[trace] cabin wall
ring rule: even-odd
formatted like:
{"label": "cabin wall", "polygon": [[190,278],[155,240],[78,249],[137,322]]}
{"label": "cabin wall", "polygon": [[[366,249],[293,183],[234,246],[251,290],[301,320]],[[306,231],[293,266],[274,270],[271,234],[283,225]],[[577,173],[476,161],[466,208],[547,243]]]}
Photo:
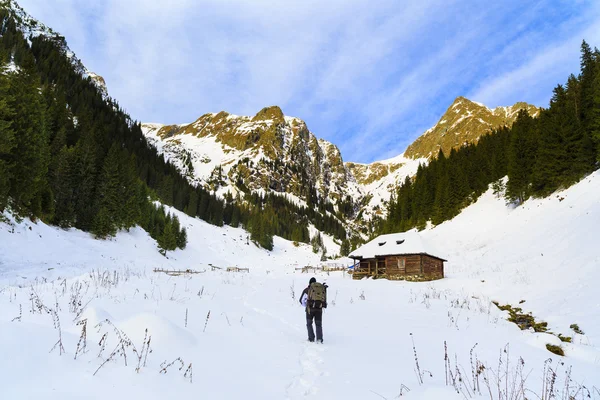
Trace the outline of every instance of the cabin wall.
{"label": "cabin wall", "polygon": [[444,277],[443,261],[426,255],[422,255],[423,267],[423,274],[426,278],[431,279],[440,279]]}
{"label": "cabin wall", "polygon": [[408,256],[387,256],[385,260],[386,262],[386,273],[391,276],[402,276],[412,274],[420,274],[420,255],[410,255]]}
{"label": "cabin wall", "polygon": [[423,281],[439,279],[444,277],[443,261],[439,259],[425,255],[398,255],[388,256],[378,259],[365,259],[360,261],[360,272],[355,275],[355,279],[359,279],[367,275],[375,276],[376,269],[378,273],[376,276],[394,280],[400,280]]}

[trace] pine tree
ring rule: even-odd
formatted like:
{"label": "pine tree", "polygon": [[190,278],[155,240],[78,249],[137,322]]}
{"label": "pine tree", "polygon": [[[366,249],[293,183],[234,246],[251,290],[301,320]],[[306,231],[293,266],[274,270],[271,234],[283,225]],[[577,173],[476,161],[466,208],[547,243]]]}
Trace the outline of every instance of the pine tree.
{"label": "pine tree", "polygon": [[311,240],[312,249],[314,253],[318,253],[323,247],[323,241],[320,232],[316,232],[316,233]]}
{"label": "pine tree", "polygon": [[120,190],[122,185],[120,173],[120,151],[118,145],[113,144],[108,153],[105,159],[98,187],[98,193],[97,210],[103,210],[103,214],[100,222],[95,217],[93,232],[100,237],[105,237],[107,232],[112,236],[120,228],[124,226],[123,215],[121,204]]}
{"label": "pine tree", "polygon": [[14,147],[11,152],[12,166],[10,174],[10,190],[9,194],[15,203],[17,211],[23,213],[30,213],[35,216],[40,216],[42,210],[40,206],[42,193],[46,188],[47,183],[46,179],[50,158],[44,111],[43,100],[39,90],[39,83],[34,73],[34,61],[27,59],[24,63],[20,72],[11,74],[9,94],[9,107],[17,112],[14,115],[11,126],[14,131]]}
{"label": "pine tree", "polygon": [[194,217],[197,215],[198,207],[198,195],[197,193],[194,189],[190,194],[187,206],[185,212],[190,216]]}
{"label": "pine tree", "polygon": [[587,127],[589,134],[589,138],[594,142],[595,146],[594,151],[596,160],[600,162],[600,52],[597,48],[594,53],[594,64],[593,77],[590,90],[590,100],[591,108],[588,112],[589,122]]}
{"label": "pine tree", "polygon": [[76,218],[76,212],[75,208],[76,200],[74,197],[75,193],[76,179],[76,167],[75,152],[74,148],[68,149],[65,145],[55,159],[51,180],[55,195],[55,214],[52,222],[64,228],[70,227],[74,225]]}
{"label": "pine tree", "polygon": [[241,211],[239,206],[240,202],[238,200],[233,208],[230,226],[234,227],[238,227],[240,224],[240,220],[241,214],[240,216]]}
{"label": "pine tree", "polygon": [[450,179],[447,171],[443,171],[439,177],[436,188],[436,193],[433,212],[432,219],[432,223],[436,225],[440,224],[447,219],[450,212],[449,208],[450,188]]}
{"label": "pine tree", "polygon": [[121,183],[119,194],[122,200],[121,211],[122,209],[122,227],[128,229],[137,224],[141,218],[141,208],[143,203],[147,201],[143,194],[143,189],[137,176],[136,169],[135,156],[129,157],[127,151],[121,151],[121,172],[120,170]]}
{"label": "pine tree", "polygon": [[347,257],[350,252],[350,243],[348,239],[344,239],[341,244],[340,249],[340,256],[342,256]]}
{"label": "pine tree", "polygon": [[12,127],[12,121],[14,117],[14,110],[10,105],[15,103],[9,92],[9,77],[0,71],[0,213],[4,210],[8,203],[8,198],[10,186],[11,174],[13,167],[13,161],[11,155],[15,145],[14,129]]}
{"label": "pine tree", "polygon": [[104,239],[115,235],[117,230],[110,212],[107,208],[103,206],[99,210],[94,218],[92,227],[92,231],[97,238]]}
{"label": "pine tree", "polygon": [[175,230],[170,216],[167,217],[164,228],[157,241],[163,255],[166,255],[167,251],[175,250],[177,247],[177,233]]}
{"label": "pine tree", "polygon": [[187,244],[187,232],[186,228],[183,228],[178,232],[177,237],[177,247],[184,250]]}
{"label": "pine tree", "polygon": [[521,203],[531,195],[531,184],[533,168],[536,161],[536,154],[538,142],[538,135],[536,123],[533,119],[525,110],[521,110],[518,115],[514,125],[513,123],[508,163],[508,175],[509,179],[506,192],[509,199]]}
{"label": "pine tree", "polygon": [[75,175],[73,188],[74,190],[73,197],[75,201],[76,218],[75,227],[86,231],[92,229],[92,222],[97,211],[96,204],[98,199],[97,188],[98,174],[101,164],[101,158],[96,132],[91,125],[90,116],[86,113],[80,116],[77,128],[77,133],[80,137],[75,147],[74,153],[75,163],[74,169]]}

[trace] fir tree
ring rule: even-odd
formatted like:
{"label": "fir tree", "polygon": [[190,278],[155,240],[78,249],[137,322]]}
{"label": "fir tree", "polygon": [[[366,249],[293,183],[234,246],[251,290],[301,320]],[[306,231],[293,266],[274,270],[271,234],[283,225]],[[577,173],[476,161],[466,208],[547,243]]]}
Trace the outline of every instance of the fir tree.
{"label": "fir tree", "polygon": [[168,215],[163,230],[159,236],[157,240],[160,249],[162,254],[166,255],[168,251],[175,250],[177,247],[177,233],[174,228],[171,218]]}
{"label": "fir tree", "polygon": [[121,183],[121,178],[119,169],[120,159],[120,151],[118,146],[114,143],[105,159],[98,189],[98,197],[97,210],[103,210],[103,214],[99,225],[97,218],[94,221],[94,225],[93,232],[100,237],[105,237],[107,233],[113,234],[124,225],[123,220],[123,211],[121,207],[121,199],[120,195]]}
{"label": "fir tree", "polygon": [[39,217],[41,213],[41,196],[47,185],[47,174],[50,157],[42,96],[39,92],[39,83],[33,71],[34,65],[32,60],[27,59],[20,72],[12,74],[9,92],[9,107],[14,110],[18,110],[13,117],[11,127],[14,131],[14,146],[12,150],[10,178],[10,195],[14,202],[17,210],[23,213],[29,213]]}
{"label": "fir tree", "polygon": [[198,195],[196,191],[192,190],[189,197],[188,203],[185,210],[186,214],[190,216],[194,217],[197,215],[198,207]]}
{"label": "fir tree", "polygon": [[94,218],[92,227],[92,231],[97,238],[104,239],[115,235],[117,230],[113,220],[113,217],[110,212],[107,208],[103,206],[99,210]]}
{"label": "fir tree", "polygon": [[11,176],[11,171],[13,168],[12,152],[15,145],[14,131],[12,127],[12,121],[14,117],[14,110],[10,105],[15,103],[9,92],[9,77],[0,70],[0,213],[7,207],[9,193]]}
{"label": "fir tree", "polygon": [[348,239],[346,239],[342,241],[340,248],[340,256],[342,256],[347,257],[350,252],[350,243]]}
{"label": "fir tree", "polygon": [[187,231],[185,228],[181,228],[177,235],[177,247],[184,250],[187,244]]}
{"label": "fir tree", "polygon": [[240,224],[240,216],[241,211],[239,206],[237,205],[241,203],[238,201],[234,207],[233,207],[231,219],[230,226],[234,227],[238,227]]}
{"label": "fir tree", "polygon": [[507,185],[507,195],[509,199],[521,203],[529,197],[531,193],[530,185],[532,176],[533,168],[536,161],[537,139],[537,131],[534,120],[525,110],[521,110],[512,128],[512,133],[508,161],[508,173],[509,181]]}
{"label": "fir tree", "polygon": [[54,189],[55,199],[55,214],[52,222],[64,228],[70,227],[74,225],[76,218],[76,209],[75,188],[77,184],[76,179],[76,167],[75,152],[74,148],[67,148],[65,145],[54,161],[54,165],[51,180]]}

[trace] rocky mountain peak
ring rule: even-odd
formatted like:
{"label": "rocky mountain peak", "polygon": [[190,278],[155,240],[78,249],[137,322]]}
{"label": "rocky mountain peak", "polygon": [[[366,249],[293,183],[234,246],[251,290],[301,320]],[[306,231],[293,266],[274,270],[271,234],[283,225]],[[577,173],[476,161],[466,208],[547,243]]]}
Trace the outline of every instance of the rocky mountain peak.
{"label": "rocky mountain peak", "polygon": [[271,120],[277,123],[284,123],[284,115],[280,107],[276,106],[270,106],[264,108],[255,115],[252,120],[253,122],[260,121],[266,121]]}
{"label": "rocky mountain peak", "polygon": [[475,142],[484,134],[495,128],[512,125],[516,119],[518,112],[522,109],[526,109],[532,116],[537,116],[540,109],[525,102],[520,102],[508,107],[498,107],[491,109],[480,103],[475,102],[459,95],[436,124],[410,145],[404,153],[406,157],[414,159],[435,157],[440,149],[447,155],[451,149],[460,147],[468,143]]}

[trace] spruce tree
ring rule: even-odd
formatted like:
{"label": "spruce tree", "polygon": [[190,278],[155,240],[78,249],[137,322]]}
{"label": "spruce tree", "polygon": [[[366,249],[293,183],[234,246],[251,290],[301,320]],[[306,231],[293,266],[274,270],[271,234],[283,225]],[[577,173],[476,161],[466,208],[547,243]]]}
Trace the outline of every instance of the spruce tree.
{"label": "spruce tree", "polygon": [[14,117],[14,110],[11,105],[15,103],[10,94],[9,78],[6,74],[0,71],[0,213],[4,210],[8,203],[11,175],[11,171],[14,167],[14,160],[12,160],[12,152],[15,146],[14,130],[12,127],[12,121]]}
{"label": "spruce tree", "polygon": [[240,202],[238,200],[233,208],[230,226],[234,227],[238,227],[240,224],[240,220],[241,214],[240,216],[241,211],[239,206]]}
{"label": "spruce tree", "polygon": [[538,133],[536,124],[532,117],[524,110],[520,110],[512,129],[510,148],[508,156],[508,175],[509,179],[506,192],[509,199],[521,203],[531,195],[531,184],[533,168],[536,161],[536,154],[538,146]]}
{"label": "spruce tree", "polygon": [[186,228],[181,228],[177,235],[177,247],[184,250],[187,244],[187,232]]}
{"label": "spruce tree", "polygon": [[166,255],[167,251],[175,250],[177,247],[177,233],[174,228],[171,218],[168,215],[165,223],[164,228],[157,241],[159,246],[162,251],[163,255]]}
{"label": "spruce tree", "polygon": [[9,107],[15,111],[11,126],[14,131],[14,146],[11,152],[10,190],[9,194],[15,203],[17,211],[21,213],[29,213],[39,217],[42,209],[37,204],[41,203],[41,196],[47,185],[46,179],[50,158],[48,140],[45,122],[45,115],[42,96],[39,91],[39,83],[34,72],[34,62],[26,58],[20,72],[11,75],[9,94]]}
{"label": "spruce tree", "polygon": [[105,159],[99,183],[97,195],[98,195],[97,206],[97,210],[103,210],[103,213],[100,224],[97,217],[95,218],[93,230],[96,235],[100,237],[106,237],[106,232],[110,232],[110,235],[114,235],[114,232],[124,226],[123,211],[121,205],[121,192],[122,182],[120,174],[120,150],[117,144],[113,144],[108,153]]}
{"label": "spruce tree", "polygon": [[77,184],[76,179],[77,174],[76,170],[75,149],[64,146],[54,161],[53,173],[51,177],[52,185],[54,189],[55,201],[55,214],[52,222],[64,228],[70,227],[74,225],[76,218],[76,211],[75,206],[76,202],[75,195],[75,188]]}
{"label": "spruce tree", "polygon": [[113,220],[113,217],[107,207],[102,206],[97,213],[94,218],[92,226],[92,231],[97,238],[104,239],[116,235],[117,230]]}
{"label": "spruce tree", "polygon": [[197,215],[198,205],[198,196],[197,192],[198,191],[192,190],[190,194],[187,206],[185,211],[189,216],[194,217]]}
{"label": "spruce tree", "polygon": [[350,243],[348,239],[344,239],[341,244],[340,249],[340,256],[342,256],[347,257],[350,252]]}

